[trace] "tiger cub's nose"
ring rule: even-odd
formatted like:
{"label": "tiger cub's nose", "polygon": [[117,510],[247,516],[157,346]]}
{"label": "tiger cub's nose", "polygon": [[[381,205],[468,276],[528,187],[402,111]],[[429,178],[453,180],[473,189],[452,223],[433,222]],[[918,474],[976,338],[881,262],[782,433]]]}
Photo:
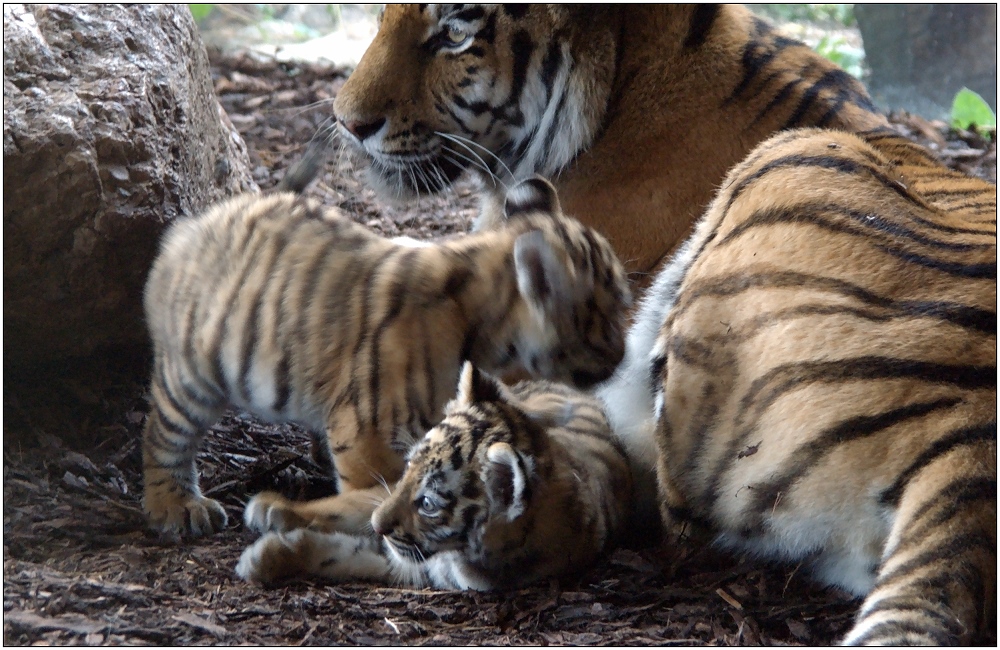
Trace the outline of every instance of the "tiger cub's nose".
{"label": "tiger cub's nose", "polygon": [[339,119],[340,124],[349,132],[361,141],[363,141],[380,130],[387,120],[384,117],[367,123],[359,120],[351,120]]}

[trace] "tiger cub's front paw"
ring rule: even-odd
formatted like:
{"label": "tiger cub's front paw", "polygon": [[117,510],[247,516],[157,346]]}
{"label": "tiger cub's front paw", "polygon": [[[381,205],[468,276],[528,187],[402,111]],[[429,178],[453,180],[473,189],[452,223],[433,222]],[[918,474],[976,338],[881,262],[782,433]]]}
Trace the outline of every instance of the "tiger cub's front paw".
{"label": "tiger cub's front paw", "polygon": [[182,496],[169,492],[157,492],[153,490],[147,492],[142,502],[151,528],[167,535],[178,537],[188,535],[196,537],[215,533],[224,529],[229,520],[222,506],[215,500],[198,495],[188,494]]}
{"label": "tiger cub's front paw", "polygon": [[258,493],[247,503],[244,513],[244,522],[248,528],[257,532],[264,533],[271,531],[284,532],[309,527],[310,521],[297,514],[294,502],[275,492],[267,492]]}

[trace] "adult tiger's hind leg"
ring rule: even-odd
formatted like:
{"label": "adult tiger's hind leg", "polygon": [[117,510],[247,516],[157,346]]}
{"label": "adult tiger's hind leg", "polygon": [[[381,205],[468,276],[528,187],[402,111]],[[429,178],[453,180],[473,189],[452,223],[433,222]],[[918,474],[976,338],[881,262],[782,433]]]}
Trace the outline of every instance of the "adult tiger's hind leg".
{"label": "adult tiger's hind leg", "polygon": [[874,588],[864,602],[854,626],[844,640],[844,645],[967,645],[982,641],[988,630],[996,630],[996,422],[958,432],[950,449],[946,441],[920,458],[882,496],[887,505],[899,505]]}
{"label": "adult tiger's hind leg", "polygon": [[143,435],[143,465],[144,485],[143,506],[151,526],[155,529],[173,535],[206,535],[222,530],[228,522],[226,513],[218,502],[202,495],[199,487],[195,459],[206,429],[217,421],[223,410],[223,405],[217,400],[195,394],[179,381],[169,382],[158,366],[154,373],[151,389],[153,408],[147,420]]}

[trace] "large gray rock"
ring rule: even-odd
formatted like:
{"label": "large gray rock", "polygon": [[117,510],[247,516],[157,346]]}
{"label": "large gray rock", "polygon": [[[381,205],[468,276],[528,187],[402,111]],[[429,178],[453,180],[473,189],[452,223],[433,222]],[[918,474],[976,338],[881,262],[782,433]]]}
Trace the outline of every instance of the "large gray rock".
{"label": "large gray rock", "polygon": [[4,5],[4,120],[3,141],[4,367],[88,355],[98,350],[146,346],[146,329],[142,319],[141,292],[163,227],[170,219],[195,212],[213,201],[241,190],[254,189],[245,146],[215,98],[206,54],[187,5]]}
{"label": "large gray rock", "polygon": [[976,91],[996,110],[997,94],[997,4],[856,4],[854,10],[863,41],[867,60],[872,72],[868,85],[872,98],[884,108],[903,109],[931,118],[947,119],[954,95],[964,86]]}

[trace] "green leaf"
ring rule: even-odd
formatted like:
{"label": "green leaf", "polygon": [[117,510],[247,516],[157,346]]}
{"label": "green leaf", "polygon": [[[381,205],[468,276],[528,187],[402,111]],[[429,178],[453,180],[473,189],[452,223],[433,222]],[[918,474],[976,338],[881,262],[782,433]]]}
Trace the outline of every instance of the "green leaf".
{"label": "green leaf", "polygon": [[953,101],[950,117],[952,127],[967,130],[973,126],[982,127],[996,127],[996,116],[988,104],[981,96],[967,88],[963,88],[956,95]]}
{"label": "green leaf", "polygon": [[816,45],[815,51],[821,55],[839,66],[854,77],[861,78],[863,73],[864,50],[850,46],[843,37],[837,36],[824,35]]}
{"label": "green leaf", "polygon": [[188,4],[189,8],[196,22],[199,22],[211,13],[214,7],[214,4]]}

